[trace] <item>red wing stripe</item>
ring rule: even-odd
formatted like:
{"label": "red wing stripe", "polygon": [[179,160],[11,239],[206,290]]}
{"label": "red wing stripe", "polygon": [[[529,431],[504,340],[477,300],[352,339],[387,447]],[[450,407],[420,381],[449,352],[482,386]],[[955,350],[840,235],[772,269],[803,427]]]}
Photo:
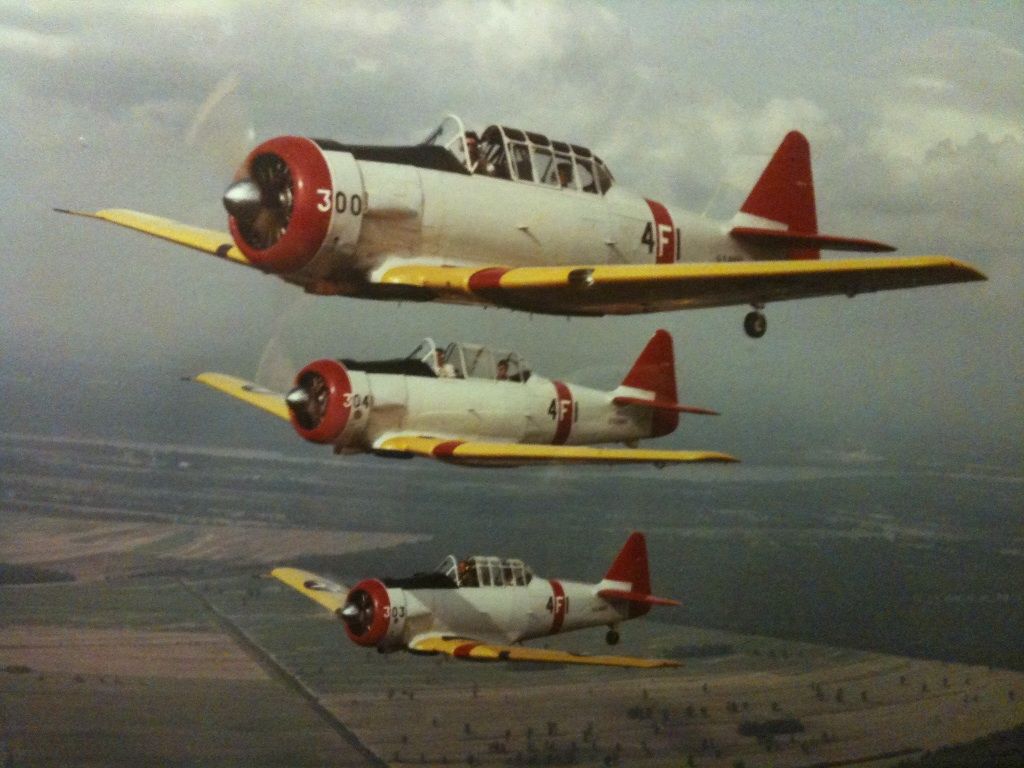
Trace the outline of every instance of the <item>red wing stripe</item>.
{"label": "red wing stripe", "polygon": [[477,643],[465,643],[467,644],[460,645],[455,648],[452,653],[453,657],[460,658],[469,658],[471,653],[479,644]]}
{"label": "red wing stripe", "polygon": [[671,216],[664,205],[656,201],[646,199],[655,222],[654,240],[656,247],[656,264],[674,263],[676,256],[676,233]]}
{"label": "red wing stripe", "polygon": [[560,631],[564,621],[567,607],[564,589],[560,582],[556,580],[550,580],[553,594],[552,599],[552,624],[550,634],[555,634]]}
{"label": "red wing stripe", "polygon": [[492,268],[486,268],[473,273],[469,278],[468,283],[469,289],[474,292],[491,290],[500,288],[500,282],[502,277],[509,271],[507,268],[494,267]]}
{"label": "red wing stripe", "polygon": [[455,449],[462,445],[464,441],[452,440],[437,444],[431,452],[433,456],[442,459],[451,458],[454,454]]}
{"label": "red wing stripe", "polygon": [[563,382],[556,380],[553,383],[556,391],[555,404],[555,415],[556,427],[554,436],[552,440],[552,445],[564,445],[568,439],[571,431],[574,413],[574,404],[571,389]]}

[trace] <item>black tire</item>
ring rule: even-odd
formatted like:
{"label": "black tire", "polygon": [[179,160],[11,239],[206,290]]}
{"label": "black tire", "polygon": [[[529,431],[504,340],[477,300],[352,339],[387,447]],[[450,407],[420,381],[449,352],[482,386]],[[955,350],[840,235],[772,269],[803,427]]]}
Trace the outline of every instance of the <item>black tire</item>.
{"label": "black tire", "polygon": [[765,335],[767,328],[767,321],[765,315],[757,311],[752,311],[747,314],[744,319],[744,329],[747,335],[752,338],[760,338]]}
{"label": "black tire", "polygon": [[619,642],[620,638],[619,632],[613,629],[609,629],[606,635],[606,643],[611,646],[615,645]]}

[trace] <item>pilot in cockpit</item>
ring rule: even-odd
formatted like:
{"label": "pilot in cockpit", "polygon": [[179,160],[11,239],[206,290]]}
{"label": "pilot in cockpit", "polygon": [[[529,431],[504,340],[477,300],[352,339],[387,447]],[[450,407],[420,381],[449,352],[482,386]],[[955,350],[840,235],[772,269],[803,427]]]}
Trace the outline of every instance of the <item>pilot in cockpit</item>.
{"label": "pilot in cockpit", "polygon": [[461,560],[458,564],[458,580],[461,587],[473,587],[477,586],[477,576],[475,564],[470,560]]}
{"label": "pilot in cockpit", "polygon": [[571,163],[567,162],[562,162],[557,165],[557,170],[559,186],[563,188],[568,187],[574,187],[573,176],[573,168]]}
{"label": "pilot in cockpit", "polygon": [[435,349],[435,370],[438,378],[456,378],[456,373],[454,367],[451,363],[447,362],[444,353],[441,349]]}
{"label": "pilot in cockpit", "polygon": [[474,174],[488,175],[487,164],[480,153],[478,136],[475,131],[467,131],[465,135],[465,139],[467,150],[467,154],[470,168]]}

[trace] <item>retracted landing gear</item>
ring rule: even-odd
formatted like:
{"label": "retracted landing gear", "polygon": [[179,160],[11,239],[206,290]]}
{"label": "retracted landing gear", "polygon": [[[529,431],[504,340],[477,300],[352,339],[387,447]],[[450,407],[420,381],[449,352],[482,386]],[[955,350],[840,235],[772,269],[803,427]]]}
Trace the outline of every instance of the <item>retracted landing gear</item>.
{"label": "retracted landing gear", "polygon": [[761,338],[765,333],[767,329],[767,321],[765,316],[759,309],[755,309],[747,314],[744,319],[744,329],[747,335],[752,338]]}
{"label": "retracted landing gear", "polygon": [[611,646],[616,645],[620,639],[620,635],[618,631],[611,627],[606,634],[606,643]]}

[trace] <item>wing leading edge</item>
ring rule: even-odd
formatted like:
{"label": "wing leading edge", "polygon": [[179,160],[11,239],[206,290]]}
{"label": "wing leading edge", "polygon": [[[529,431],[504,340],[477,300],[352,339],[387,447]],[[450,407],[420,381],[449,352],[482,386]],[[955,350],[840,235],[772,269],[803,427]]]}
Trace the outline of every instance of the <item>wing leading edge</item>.
{"label": "wing leading edge", "polygon": [[968,264],[943,256],[893,257],[803,261],[760,261],[559,267],[483,268],[408,265],[392,267],[377,277],[382,287],[409,292],[407,297],[461,303],[484,303],[539,313],[592,315],[624,314],[737,305],[758,304],[819,296],[844,295],[982,280],[987,277]]}
{"label": "wing leading edge", "polygon": [[478,642],[469,638],[429,635],[413,639],[409,646],[410,652],[427,655],[444,654],[454,658],[476,661],[506,661],[577,664],[647,669],[677,667],[681,666],[680,662],[666,659],[655,659],[623,656],[587,655],[560,650],[536,648],[521,646],[504,646]]}
{"label": "wing leading edge", "polygon": [[220,373],[211,373],[207,372],[195,376],[194,380],[272,414],[286,421],[291,421],[290,413],[284,395],[264,388],[252,382],[236,377]]}
{"label": "wing leading edge", "polygon": [[226,233],[185,224],[174,220],[127,209],[105,209],[94,213],[57,208],[56,212],[104,221],[143,233],[250,267],[255,267],[234,244],[230,235]]}
{"label": "wing leading edge", "polygon": [[[965,263],[943,256],[920,256],[801,261],[764,261],[672,264],[522,267],[450,267],[410,264],[386,268],[354,292],[370,298],[488,304],[537,313],[565,315],[627,314],[736,305],[759,304],[817,296],[844,295],[982,280],[988,279],[979,271]],[[105,221],[254,268],[227,234],[128,209],[110,209],[88,212],[57,208],[58,212]],[[333,284],[304,287],[319,293],[351,294],[351,287]]]}
{"label": "wing leading edge", "polygon": [[270,575],[296,591],[330,611],[335,613],[344,607],[348,591],[345,586],[329,580],[312,573],[298,569],[285,567],[280,567],[272,570]]}
{"label": "wing leading edge", "polygon": [[685,451],[602,448],[588,446],[548,445],[469,441],[414,434],[398,434],[384,437],[375,443],[373,449],[376,454],[395,457],[422,456],[457,464],[485,466],[511,466],[542,463],[651,463],[655,464],[709,462],[737,462],[736,458],[727,454],[710,451]]}

